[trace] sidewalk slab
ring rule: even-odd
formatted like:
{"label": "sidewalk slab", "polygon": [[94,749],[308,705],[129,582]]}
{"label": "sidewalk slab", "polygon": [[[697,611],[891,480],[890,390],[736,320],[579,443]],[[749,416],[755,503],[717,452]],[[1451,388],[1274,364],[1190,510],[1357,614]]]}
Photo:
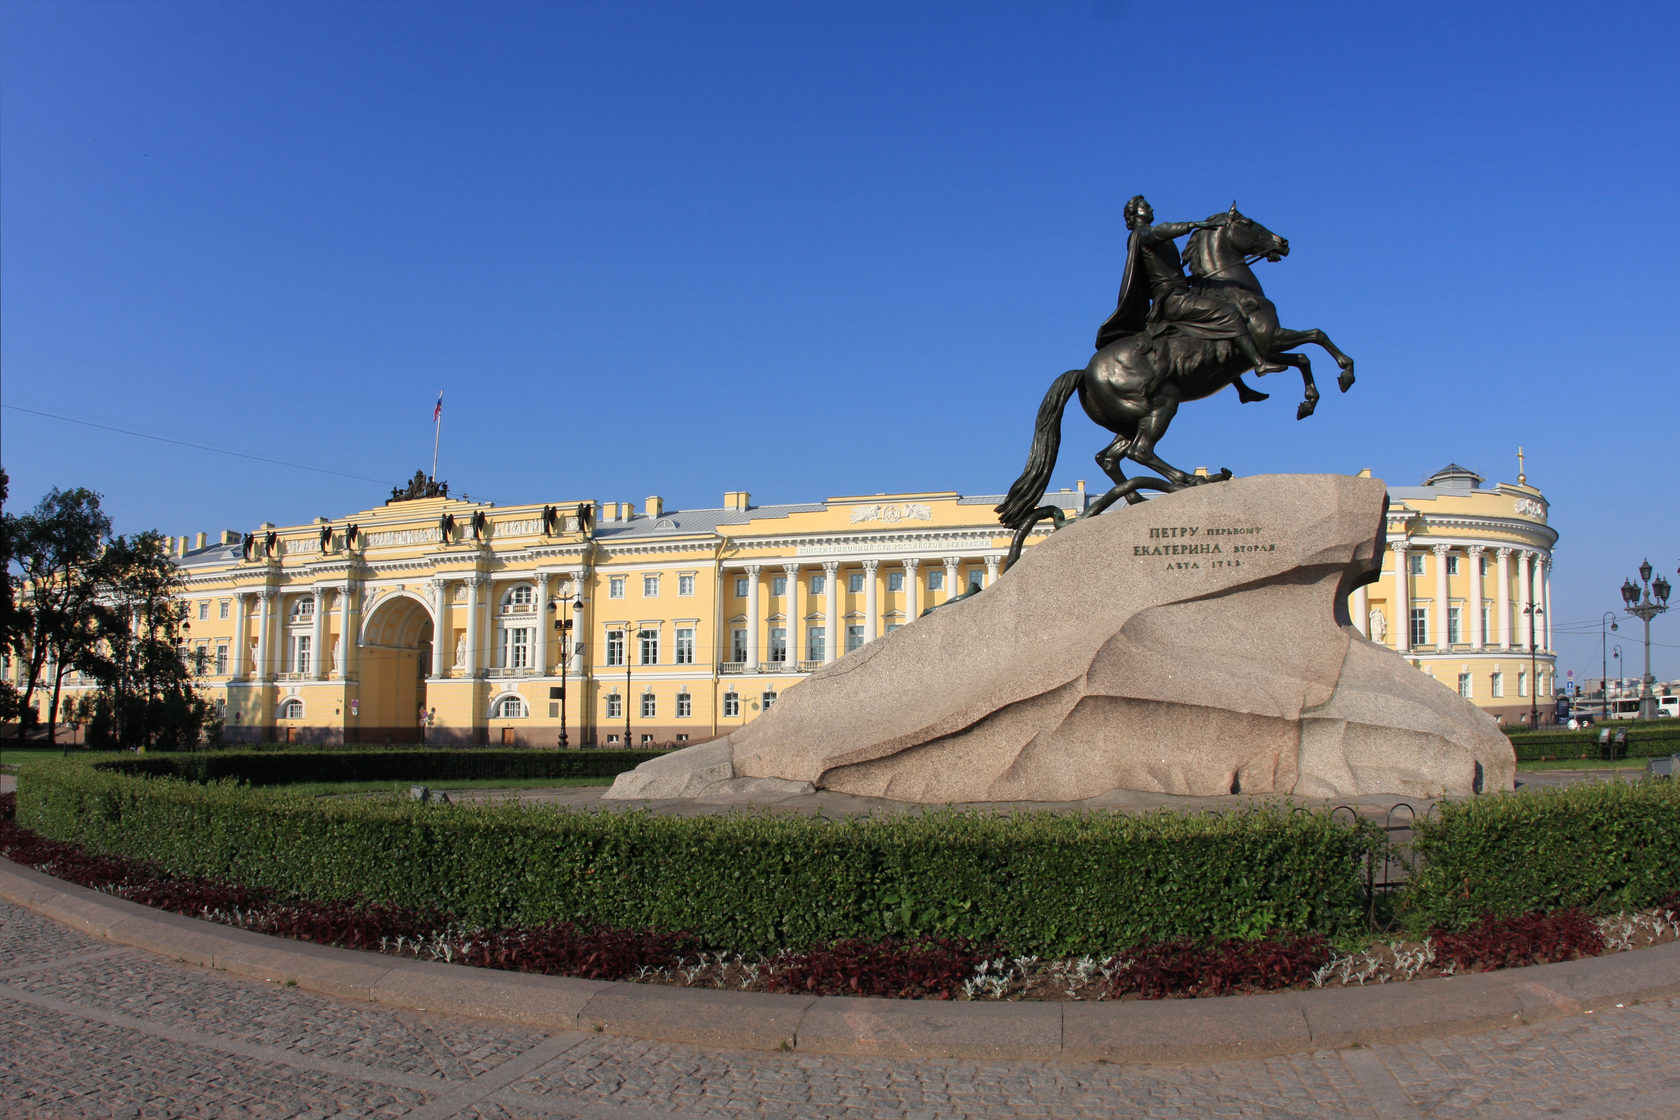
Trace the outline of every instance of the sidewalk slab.
{"label": "sidewalk slab", "polygon": [[827,996],[815,998],[799,1029],[796,1049],[831,1054],[998,1059],[1055,1059],[1063,1056],[1063,1005],[1051,1002],[973,1002],[873,999]]}
{"label": "sidewalk slab", "polygon": [[1141,1062],[1183,1062],[1266,1057],[1312,1049],[1313,1040],[1301,1007],[1301,994],[1288,992],[1275,994],[1192,999],[1073,1002],[1063,1004],[1063,1058],[1080,1061]]}
{"label": "sidewalk slab", "polygon": [[1301,993],[1300,1003],[1315,1049],[1413,1041],[1436,1036],[1520,1025],[1524,1021],[1525,1003],[1507,978],[1494,974],[1468,975]]}
{"label": "sidewalk slab", "polygon": [[1680,996],[1680,941],[1664,945],[1527,969],[1516,969],[1490,975],[1505,976],[1535,997],[1560,1006],[1573,1004],[1575,1010],[1596,1010],[1615,1005]]}
{"label": "sidewalk slab", "polygon": [[800,1034],[802,1020],[819,997],[724,991],[651,984],[603,984],[578,1015],[578,1028],[660,1041],[755,1050],[792,1050]]}

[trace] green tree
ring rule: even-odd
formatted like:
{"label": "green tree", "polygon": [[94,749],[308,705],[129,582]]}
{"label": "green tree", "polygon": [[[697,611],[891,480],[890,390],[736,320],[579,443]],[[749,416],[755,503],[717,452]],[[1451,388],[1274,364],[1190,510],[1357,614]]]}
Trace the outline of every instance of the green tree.
{"label": "green tree", "polygon": [[27,673],[20,703],[19,738],[25,738],[35,717],[34,702],[37,689],[50,681],[52,696],[46,707],[49,737],[55,735],[63,681],[71,671],[89,666],[96,648],[99,587],[95,571],[112,521],[101,509],[99,494],[84,488],[52,489],[32,511],[20,517],[4,516],[5,534],[14,559],[6,571],[12,613],[10,643]]}
{"label": "green tree", "polygon": [[187,608],[180,596],[184,584],[163,536],[153,531],[131,537],[118,536],[110,540],[96,568],[100,602],[90,614],[99,653],[84,663],[100,685],[88,726],[88,742],[139,748],[193,746],[214,722],[214,707],[196,690],[185,644]]}

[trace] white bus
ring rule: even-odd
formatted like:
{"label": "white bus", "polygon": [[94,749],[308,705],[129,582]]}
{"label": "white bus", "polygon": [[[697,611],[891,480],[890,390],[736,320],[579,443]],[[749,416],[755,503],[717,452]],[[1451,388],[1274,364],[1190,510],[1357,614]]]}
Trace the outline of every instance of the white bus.
{"label": "white bus", "polygon": [[[1610,719],[1636,719],[1639,714],[1640,701],[1638,697],[1624,698],[1610,700]],[[1680,717],[1680,695],[1673,694],[1655,695],[1657,717]]]}

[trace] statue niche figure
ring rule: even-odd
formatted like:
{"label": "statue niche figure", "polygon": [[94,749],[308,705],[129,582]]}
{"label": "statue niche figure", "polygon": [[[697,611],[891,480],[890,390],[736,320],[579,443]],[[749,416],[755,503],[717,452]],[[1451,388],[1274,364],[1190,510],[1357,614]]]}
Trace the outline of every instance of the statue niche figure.
{"label": "statue niche figure", "polygon": [[[1126,204],[1128,260],[1116,310],[1098,332],[1098,351],[1084,369],[1068,370],[1054,381],[1040,405],[1027,465],[996,510],[1002,523],[1014,531],[1005,569],[1017,559],[1028,533],[1043,519],[1062,526],[1061,510],[1039,502],[1056,464],[1063,410],[1076,391],[1087,416],[1116,436],[1095,460],[1114,485],[1078,515],[1095,516],[1123,497],[1129,504],[1145,500],[1141,490],[1167,492],[1232,477],[1228,468],[1209,478],[1192,475],[1162,460],[1154,451],[1182,401],[1203,399],[1234,383],[1244,401],[1264,399],[1238,381],[1250,368],[1264,374],[1292,365],[1302,373],[1305,396],[1297,411],[1298,420],[1312,414],[1319,396],[1306,356],[1287,351],[1310,342],[1326,350],[1340,367],[1339,386],[1344,393],[1354,384],[1353,361],[1319,329],[1285,329],[1249,265],[1263,257],[1275,263],[1289,254],[1289,242],[1243,214],[1235,206],[1202,222],[1153,224],[1153,210],[1140,195]],[[1181,258],[1191,271],[1188,278],[1170,256],[1175,237],[1190,234]],[[1128,459],[1160,474],[1127,479],[1119,464]]]}

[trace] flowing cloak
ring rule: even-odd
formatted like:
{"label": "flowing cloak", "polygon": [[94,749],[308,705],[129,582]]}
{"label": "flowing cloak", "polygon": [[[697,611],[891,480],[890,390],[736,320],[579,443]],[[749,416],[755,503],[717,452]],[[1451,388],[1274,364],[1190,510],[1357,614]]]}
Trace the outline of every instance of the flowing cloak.
{"label": "flowing cloak", "polygon": [[1140,245],[1139,233],[1134,229],[1128,236],[1126,264],[1117,300],[1116,310],[1100,327],[1096,339],[1096,349],[1100,350],[1118,339],[1140,332],[1145,328],[1150,307],[1150,295],[1146,281],[1142,277],[1142,270],[1137,267]]}

